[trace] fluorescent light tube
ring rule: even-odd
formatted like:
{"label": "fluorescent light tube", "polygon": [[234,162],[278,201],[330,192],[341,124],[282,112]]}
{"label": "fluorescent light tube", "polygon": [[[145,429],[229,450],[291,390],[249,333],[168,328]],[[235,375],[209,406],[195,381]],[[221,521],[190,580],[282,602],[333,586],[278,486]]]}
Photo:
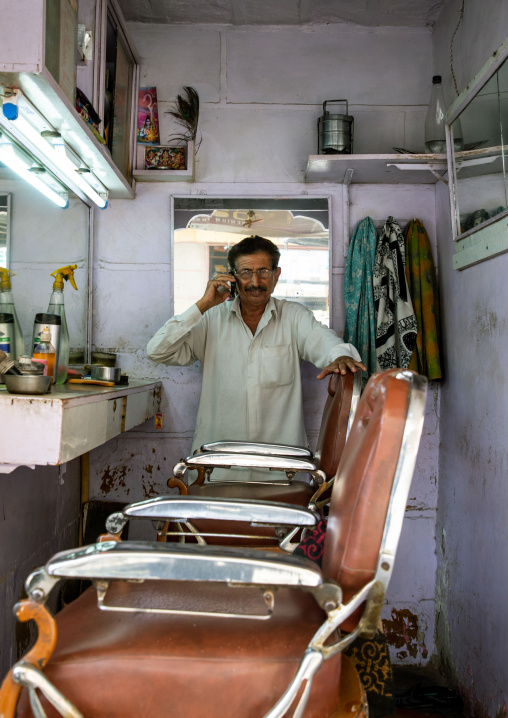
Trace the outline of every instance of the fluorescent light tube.
{"label": "fluorescent light tube", "polygon": [[[37,172],[33,171],[31,159],[22,155],[4,135],[0,135],[0,160],[8,167],[61,208],[66,209],[69,205],[67,193],[62,186],[60,192],[46,184]],[[58,183],[54,179],[54,182],[58,187]]]}
{"label": "fluorescent light tube", "polygon": [[[68,182],[73,191],[77,188],[102,209],[107,207],[108,194],[106,189],[76,154],[69,148],[61,137],[26,99],[19,89],[12,93],[11,97],[4,99],[3,115],[0,119],[0,124],[9,129],[16,138],[32,146],[50,162],[51,168],[58,174],[62,174],[64,180]],[[87,174],[91,174],[88,182]]]}

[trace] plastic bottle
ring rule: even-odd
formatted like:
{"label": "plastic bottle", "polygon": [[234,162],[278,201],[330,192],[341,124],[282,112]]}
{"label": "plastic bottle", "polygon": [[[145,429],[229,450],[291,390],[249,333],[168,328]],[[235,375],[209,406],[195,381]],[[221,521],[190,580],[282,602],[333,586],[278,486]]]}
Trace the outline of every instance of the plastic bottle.
{"label": "plastic bottle", "polygon": [[0,313],[12,314],[13,318],[13,337],[11,337],[11,343],[10,356],[14,359],[25,353],[24,340],[19,321],[16,312],[13,299],[10,278],[13,273],[6,268],[0,267]]}
{"label": "plastic bottle", "polygon": [[437,75],[432,77],[432,90],[425,121],[425,145],[428,152],[433,153],[446,153],[445,121],[446,108],[443,90],[441,82],[442,80],[441,76]]}
{"label": "plastic bottle", "polygon": [[55,354],[56,356],[55,348],[51,342],[51,336],[49,327],[46,327],[41,334],[41,340],[37,347],[37,348],[33,355],[34,360],[43,361],[47,367],[47,375],[53,377],[55,372]]}
{"label": "plastic bottle", "polygon": [[[425,121],[425,145],[427,152],[431,153],[442,154],[446,153],[446,138],[445,127],[446,105],[442,85],[442,79],[440,74],[432,77],[432,90]],[[455,151],[461,151],[464,145],[463,140],[463,135],[460,121],[457,117],[452,126]]]}
{"label": "plastic bottle", "polygon": [[69,334],[65,315],[64,300],[64,280],[69,280],[74,289],[78,290],[74,278],[74,271],[77,267],[76,263],[59,268],[50,275],[55,277],[53,288],[48,308],[48,313],[61,316],[61,330],[58,351],[58,363],[56,377],[56,384],[62,384],[66,381],[69,365]]}

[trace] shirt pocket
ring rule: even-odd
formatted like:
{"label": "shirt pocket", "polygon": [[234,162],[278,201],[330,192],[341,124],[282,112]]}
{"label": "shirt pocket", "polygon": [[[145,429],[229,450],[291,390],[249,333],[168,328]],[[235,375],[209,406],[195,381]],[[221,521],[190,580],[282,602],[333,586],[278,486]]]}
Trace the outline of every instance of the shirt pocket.
{"label": "shirt pocket", "polygon": [[281,345],[265,346],[261,347],[260,383],[262,387],[273,388],[292,384],[294,380],[294,372],[293,349],[291,344],[279,344]]}

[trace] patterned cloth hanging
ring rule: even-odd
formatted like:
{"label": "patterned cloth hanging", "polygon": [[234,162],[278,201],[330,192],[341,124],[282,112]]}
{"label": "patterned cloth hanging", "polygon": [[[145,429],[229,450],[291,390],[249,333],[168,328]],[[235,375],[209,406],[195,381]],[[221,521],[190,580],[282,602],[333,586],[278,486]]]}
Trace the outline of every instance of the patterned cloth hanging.
{"label": "patterned cloth hanging", "polygon": [[431,380],[442,379],[439,342],[440,338],[440,317],[436,277],[430,242],[421,220],[414,219],[407,226],[405,230],[406,274],[409,290],[418,324],[418,332],[416,340],[416,345],[409,367],[426,376]]}
{"label": "patterned cloth hanging", "polygon": [[384,225],[383,232],[378,241],[375,260],[373,286],[375,307],[377,319],[376,330],[376,344],[377,366],[379,371],[397,367],[408,368],[415,345],[418,327],[407,284],[405,269],[405,241],[398,223],[390,216]]}
{"label": "patterned cloth hanging", "polygon": [[377,241],[377,233],[371,217],[367,217],[359,222],[351,239],[346,262],[344,290],[346,313],[346,324],[344,332],[344,341],[352,343],[358,350],[367,369],[367,377],[376,371],[376,325],[372,282]]}

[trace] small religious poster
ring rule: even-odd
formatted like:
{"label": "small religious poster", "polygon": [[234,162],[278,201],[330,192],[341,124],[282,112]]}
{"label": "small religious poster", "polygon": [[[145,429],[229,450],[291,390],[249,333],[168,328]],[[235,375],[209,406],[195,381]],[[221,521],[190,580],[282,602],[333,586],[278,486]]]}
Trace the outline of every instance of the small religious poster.
{"label": "small religious poster", "polygon": [[137,136],[137,142],[145,144],[156,144],[160,142],[159,129],[159,123],[157,103],[157,92],[155,87],[139,88],[138,99]]}
{"label": "small religious poster", "polygon": [[158,146],[154,147],[145,147],[145,169],[155,169],[178,170],[186,168],[185,155],[185,150],[181,147],[175,147]]}

